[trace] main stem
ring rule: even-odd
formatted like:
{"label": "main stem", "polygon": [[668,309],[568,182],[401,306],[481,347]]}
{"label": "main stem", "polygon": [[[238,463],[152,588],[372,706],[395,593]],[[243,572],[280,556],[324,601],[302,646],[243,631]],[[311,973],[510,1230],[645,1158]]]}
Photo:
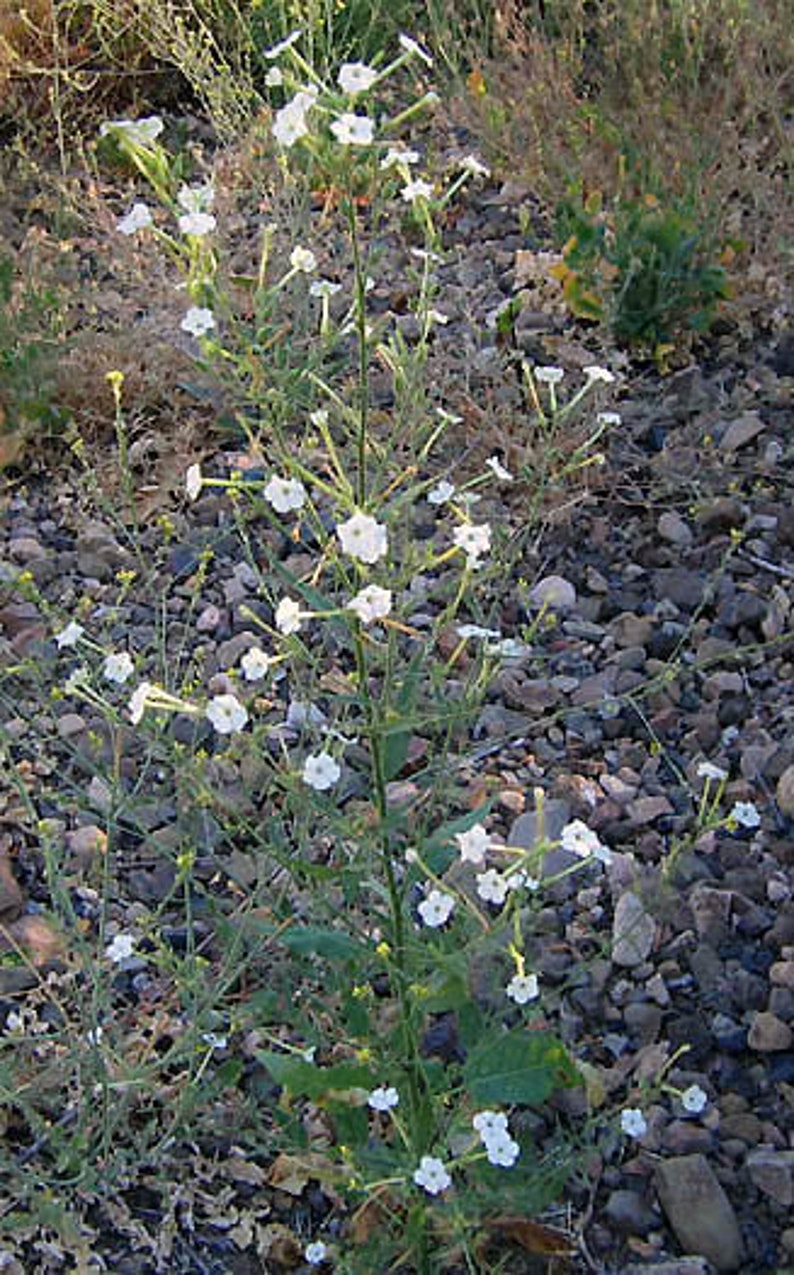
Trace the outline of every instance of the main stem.
{"label": "main stem", "polygon": [[367,456],[366,447],[368,427],[369,392],[369,363],[367,345],[365,297],[366,299],[366,280],[363,269],[355,208],[352,193],[348,193],[347,209],[355,277],[356,299],[356,322],[359,344],[359,390],[357,444],[357,473],[356,492],[358,505],[363,507],[366,501],[367,487]]}

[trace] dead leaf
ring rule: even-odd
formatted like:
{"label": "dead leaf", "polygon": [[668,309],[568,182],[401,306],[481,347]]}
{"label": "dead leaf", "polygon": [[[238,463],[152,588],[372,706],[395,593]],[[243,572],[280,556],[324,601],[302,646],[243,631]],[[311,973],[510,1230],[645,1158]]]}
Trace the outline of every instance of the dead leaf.
{"label": "dead leaf", "polygon": [[280,1154],[274,1162],[267,1176],[268,1184],[292,1196],[300,1196],[310,1180],[336,1176],[335,1166],[320,1154],[308,1152],[300,1156]]}
{"label": "dead leaf", "polygon": [[563,1257],[572,1257],[575,1251],[564,1234],[533,1221],[519,1216],[506,1215],[485,1219],[485,1224],[490,1230],[497,1231],[510,1240],[517,1243],[529,1253]]}

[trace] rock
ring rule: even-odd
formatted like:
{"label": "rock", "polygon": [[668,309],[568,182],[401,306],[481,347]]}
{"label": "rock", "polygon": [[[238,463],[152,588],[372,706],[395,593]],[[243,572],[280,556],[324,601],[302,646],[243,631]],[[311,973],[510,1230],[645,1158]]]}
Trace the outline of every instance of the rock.
{"label": "rock", "polygon": [[615,909],[612,934],[612,962],[618,965],[628,967],[638,966],[645,961],[653,948],[657,929],[655,920],[648,914],[639,898],[632,891],[627,891],[619,899]]}
{"label": "rock", "polygon": [[702,603],[706,587],[706,579],[694,571],[684,568],[674,567],[657,570],[653,576],[653,588],[655,596],[661,601],[668,600],[684,611],[693,611]]}
{"label": "rock", "polygon": [[0,920],[4,923],[15,920],[22,912],[24,905],[24,897],[23,892],[14,875],[9,857],[7,852],[1,852],[0,857]]}
{"label": "rock", "polygon": [[44,917],[36,915],[24,915],[6,927],[9,938],[0,933],[0,951],[16,950],[18,946],[24,949],[35,967],[39,967],[47,964],[61,954],[64,947],[62,937]]}
{"label": "rock", "polygon": [[761,1147],[747,1155],[746,1165],[751,1179],[756,1187],[783,1207],[790,1208],[794,1205],[794,1150],[780,1151],[765,1147]]}
{"label": "rock", "polygon": [[576,589],[570,582],[558,575],[552,575],[539,580],[530,591],[529,600],[534,608],[545,608],[555,611],[569,611],[575,607],[577,600]]}
{"label": "rock", "polygon": [[632,1263],[622,1267],[622,1275],[710,1275],[710,1268],[708,1263],[703,1259],[693,1256],[685,1256],[671,1261],[644,1263]]}
{"label": "rock", "polygon": [[689,1155],[701,1153],[708,1153],[712,1148],[715,1140],[714,1135],[709,1129],[687,1120],[673,1120],[665,1127],[662,1137],[662,1145],[665,1150],[675,1155]]}
{"label": "rock", "polygon": [[642,1046],[654,1043],[658,1039],[662,1023],[662,1011],[659,1006],[646,1002],[638,1002],[627,1005],[624,1011],[624,1023],[633,1041]]}
{"label": "rock", "polygon": [[750,411],[744,413],[728,424],[720,439],[719,445],[721,450],[729,452],[735,451],[746,445],[765,429],[765,423],[756,412]]}
{"label": "rock", "polygon": [[784,1022],[768,1011],[757,1012],[753,1017],[748,1034],[748,1044],[750,1048],[760,1052],[775,1052],[788,1050],[794,1041],[794,1031]]}
{"label": "rock", "polygon": [[721,1118],[719,1129],[721,1139],[740,1139],[749,1146],[754,1146],[760,1141],[762,1134],[762,1121],[751,1111],[738,1111]]}
{"label": "rock", "polygon": [[673,807],[667,798],[661,794],[657,796],[644,796],[630,802],[627,807],[627,812],[629,816],[636,824],[643,825],[649,824],[661,816],[674,813]]}
{"label": "rock", "polygon": [[667,511],[660,516],[657,525],[657,529],[661,537],[670,543],[682,548],[690,546],[693,540],[693,534],[690,528],[683,518],[676,511]]}
{"label": "rock", "polygon": [[794,991],[794,960],[775,962],[770,968],[769,973],[769,977],[770,981],[773,985]]}
{"label": "rock", "polygon": [[720,1271],[735,1271],[741,1268],[743,1249],[736,1215],[722,1187],[704,1156],[697,1154],[666,1159],[658,1165],[655,1174],[655,1183],[660,1202],[678,1241],[686,1251],[705,1257]]}
{"label": "rock", "polygon": [[689,903],[693,913],[696,931],[699,937],[710,943],[715,944],[725,938],[729,931],[729,921],[732,904],[732,892],[728,890],[721,890],[697,883],[690,892]]}
{"label": "rock", "polygon": [[794,816],[794,765],[789,765],[779,778],[776,788],[776,800],[781,813],[788,817]]}
{"label": "rock", "polygon": [[659,1225],[659,1218],[636,1191],[624,1189],[618,1189],[611,1192],[605,1207],[605,1213],[618,1230],[627,1234],[644,1235]]}
{"label": "rock", "polygon": [[719,497],[706,505],[698,514],[698,520],[705,529],[717,532],[728,531],[733,527],[741,527],[745,520],[745,511],[742,505],[737,499],[730,497]]}

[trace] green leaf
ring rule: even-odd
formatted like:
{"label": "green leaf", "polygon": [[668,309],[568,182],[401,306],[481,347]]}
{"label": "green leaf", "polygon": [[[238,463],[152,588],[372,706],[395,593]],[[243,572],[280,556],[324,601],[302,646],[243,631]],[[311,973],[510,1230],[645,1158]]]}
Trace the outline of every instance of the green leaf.
{"label": "green leaf", "polygon": [[369,1090],[374,1086],[373,1075],[367,1067],[351,1064],[345,1064],[329,1067],[319,1067],[295,1055],[280,1054],[270,1051],[257,1051],[257,1058],[267,1069],[275,1081],[292,1096],[304,1096],[312,1100],[316,1100],[329,1093],[361,1088]]}
{"label": "green leaf", "polygon": [[364,949],[359,941],[343,931],[309,926],[291,928],[282,933],[281,940],[291,952],[302,955],[315,954],[331,960],[350,960],[361,954]]}
{"label": "green leaf", "polygon": [[464,1081],[475,1101],[486,1105],[515,1103],[542,1104],[556,1088],[576,1086],[579,1078],[572,1060],[560,1041],[552,1033],[518,1030],[481,1041],[470,1054],[464,1069]]}

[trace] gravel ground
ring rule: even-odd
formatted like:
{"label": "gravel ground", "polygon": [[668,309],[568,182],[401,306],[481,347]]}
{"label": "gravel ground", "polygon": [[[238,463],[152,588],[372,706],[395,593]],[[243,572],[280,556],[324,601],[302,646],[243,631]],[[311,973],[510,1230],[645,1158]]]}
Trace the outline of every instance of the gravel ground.
{"label": "gravel ground", "polygon": [[[680,1090],[697,1083],[710,1099],[702,1114],[689,1114],[669,1095],[646,1111],[647,1133],[591,1159],[586,1177],[569,1185],[564,1201],[576,1251],[567,1269],[611,1272],[781,1271],[794,1266],[794,649],[791,632],[794,571],[794,347],[778,323],[725,321],[685,366],[666,378],[603,347],[601,337],[568,321],[545,286],[533,283],[531,253],[544,249],[542,216],[530,194],[511,184],[487,183],[448,224],[435,304],[451,319],[435,336],[429,376],[447,407],[462,417],[448,450],[472,465],[496,449],[511,467],[538,464],[515,357],[566,366],[571,383],[587,363],[606,363],[618,376],[601,405],[619,411],[623,422],[603,443],[606,459],[593,478],[550,499],[527,527],[528,486],[484,498],[482,509],[516,551],[512,576],[491,585],[491,623],[511,637],[545,593],[557,622],[539,627],[528,649],[503,663],[472,732],[466,774],[472,786],[485,774],[498,777],[497,828],[511,844],[533,844],[533,789],[544,789],[550,825],[582,817],[615,852],[610,867],[556,884],[538,915],[536,962],[544,984],[546,1016],[608,1101],[619,1100],[687,1045],[666,1079]],[[243,560],[223,499],[209,491],[192,507],[176,501],[172,541],[143,597],[133,588],[120,600],[116,572],[137,563],[131,544],[92,502],[75,473],[61,470],[6,490],[0,543],[0,673],[48,641],[48,605],[62,618],[84,594],[138,652],[155,646],[159,594],[165,601],[171,643],[201,649],[198,662],[211,680],[254,642],[243,609],[255,602],[257,577]],[[12,784],[0,780],[0,916],[22,939],[46,899],[34,832]],[[274,1249],[269,1265],[216,1243],[200,1229],[181,1233],[166,1267],[132,1255],[128,1241],[96,1240],[112,1270],[256,1271],[296,1265]],[[396,227],[388,227],[372,308],[413,341],[416,324],[399,289],[411,256]],[[758,810],[758,824],[693,836],[704,760],[728,772],[724,806],[747,802]],[[10,680],[0,708],[19,761],[49,763],[36,744],[37,708],[32,690]],[[171,867],[144,853],[138,838],[117,910],[154,900],[168,885]],[[54,706],[58,735],[77,760],[99,723],[65,700]],[[494,314],[523,281],[538,294],[517,320],[513,349],[496,339]],[[541,1146],[559,1119],[577,1120],[586,1110],[585,1089],[566,1092],[532,1130]],[[141,813],[150,845],[167,836],[172,809],[161,791]],[[0,1018],[32,993],[17,971],[0,967]],[[10,588],[20,569],[29,569],[46,604],[20,600]],[[208,543],[214,550],[196,613],[189,586]],[[204,456],[205,472],[224,475],[238,462],[227,446]],[[155,562],[163,534],[152,519],[139,535],[143,556]],[[518,228],[521,204],[536,227],[534,243]],[[386,380],[374,384],[376,406],[389,408]],[[534,1270],[531,1256],[516,1253],[511,1270]],[[86,818],[62,834],[86,839]]]}

